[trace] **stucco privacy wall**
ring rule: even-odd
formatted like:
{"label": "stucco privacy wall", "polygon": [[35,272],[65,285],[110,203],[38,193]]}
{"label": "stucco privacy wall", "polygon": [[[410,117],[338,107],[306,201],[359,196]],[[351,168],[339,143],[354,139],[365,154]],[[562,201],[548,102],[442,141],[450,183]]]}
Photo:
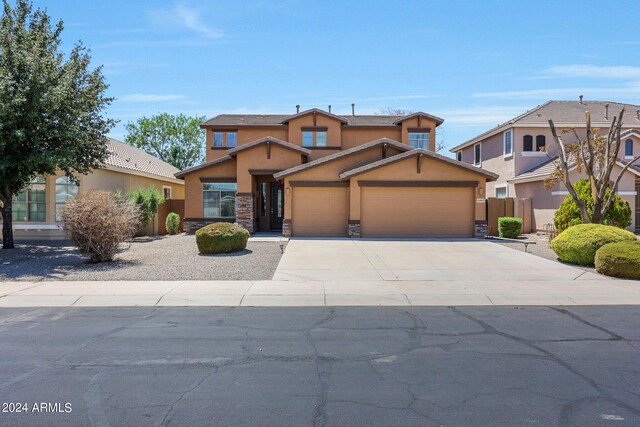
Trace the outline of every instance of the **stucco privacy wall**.
{"label": "stucco privacy wall", "polygon": [[[185,186],[179,180],[165,180],[161,177],[155,178],[102,169],[98,169],[87,175],[79,175],[80,184],[79,193],[96,190],[109,191],[113,192],[120,189],[124,194],[135,189],[153,187],[162,193],[164,187],[171,187],[173,199],[184,199],[185,193]],[[19,238],[66,238],[65,232],[51,226],[61,225],[55,219],[55,182],[58,177],[63,176],[64,172],[59,172],[54,175],[46,177],[46,220],[42,222],[34,222],[14,221],[14,237]],[[27,226],[31,229],[22,229],[22,226]],[[38,230],[38,225],[46,226]],[[152,231],[150,225],[148,232]]]}

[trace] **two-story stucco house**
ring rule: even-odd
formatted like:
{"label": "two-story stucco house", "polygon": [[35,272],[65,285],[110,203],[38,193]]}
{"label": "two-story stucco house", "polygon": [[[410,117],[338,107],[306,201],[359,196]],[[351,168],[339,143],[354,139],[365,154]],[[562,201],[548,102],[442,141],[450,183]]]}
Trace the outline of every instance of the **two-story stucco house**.
{"label": "two-story stucco house", "polygon": [[[584,137],[586,129],[586,111],[590,111],[593,128],[599,128],[602,133],[608,130],[612,120],[624,106],[622,141],[618,163],[612,174],[617,177],[623,166],[640,153],[640,106],[610,102],[581,101],[550,101],[471,139],[451,149],[459,160],[498,174],[500,179],[487,183],[487,197],[511,197],[521,199],[531,199],[532,213],[532,229],[541,231],[546,224],[552,224],[555,211],[568,193],[561,182],[546,190],[543,182],[556,170],[557,148],[553,140],[548,121],[552,119],[559,132],[565,129],[575,129],[580,137]],[[632,224],[630,230],[640,231],[640,164],[629,167],[616,190],[621,197],[629,202],[632,209]],[[572,131],[561,135],[565,142],[576,141]],[[581,177],[575,170],[571,177],[573,183]]]}
{"label": "two-story stucco house", "polygon": [[286,236],[441,237],[469,237],[482,234],[486,226],[484,199],[485,183],[497,179],[496,175],[474,166],[434,153],[436,129],[444,120],[422,112],[402,116],[343,115],[315,109],[300,112],[298,106],[295,114],[269,115],[219,115],[200,125],[206,130],[206,163],[180,172],[176,176],[185,180],[185,228],[193,230],[207,223],[218,221],[238,222],[252,232],[279,230]]}

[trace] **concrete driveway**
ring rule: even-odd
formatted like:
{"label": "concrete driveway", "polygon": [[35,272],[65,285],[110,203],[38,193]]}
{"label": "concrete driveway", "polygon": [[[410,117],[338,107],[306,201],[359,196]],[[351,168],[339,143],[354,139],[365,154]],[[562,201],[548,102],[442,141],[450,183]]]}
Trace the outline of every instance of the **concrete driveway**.
{"label": "concrete driveway", "polygon": [[289,242],[272,280],[307,280],[311,281],[334,280],[367,281],[509,281],[547,281],[585,279],[596,279],[601,277],[583,270],[548,260],[487,241],[470,239],[427,240],[344,239],[293,238]]}

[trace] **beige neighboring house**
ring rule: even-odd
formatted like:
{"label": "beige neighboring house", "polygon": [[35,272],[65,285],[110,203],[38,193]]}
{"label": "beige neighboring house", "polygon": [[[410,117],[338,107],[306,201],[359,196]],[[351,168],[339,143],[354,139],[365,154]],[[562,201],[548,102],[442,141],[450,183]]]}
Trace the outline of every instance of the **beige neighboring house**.
{"label": "beige neighboring house", "polygon": [[[95,170],[87,175],[80,175],[80,185],[78,186],[70,182],[63,172],[48,176],[40,176],[34,179],[28,189],[13,197],[13,229],[15,239],[62,239],[66,237],[62,227],[60,212],[65,203],[80,193],[94,190],[119,191],[126,192],[139,188],[153,186],[163,193],[166,199],[184,199],[184,181],[173,176],[180,170],[173,166],[130,145],[108,138],[108,146],[111,153],[105,162],[105,168]],[[152,231],[150,224],[147,231]],[[159,229],[155,223],[155,230]]]}
{"label": "beige neighboring house", "polygon": [[[531,199],[531,224],[533,230],[543,230],[546,224],[552,224],[555,212],[568,193],[562,183],[558,183],[551,189],[544,189],[544,181],[555,169],[557,150],[551,134],[548,121],[552,119],[558,131],[574,127],[580,137],[584,137],[586,130],[585,112],[590,111],[593,128],[599,128],[603,133],[607,131],[613,118],[624,107],[623,127],[621,136],[622,144],[618,157],[618,164],[614,169],[612,177],[617,177],[623,166],[640,153],[640,106],[613,102],[581,101],[550,101],[469,140],[451,149],[459,160],[498,174],[500,179],[487,183],[486,192],[488,197]],[[625,173],[616,190],[617,194],[630,203],[632,210],[632,224],[628,230],[640,232],[640,164],[634,164]],[[562,135],[564,142],[576,141],[571,131]],[[574,171],[571,177],[573,183],[581,177]]]}

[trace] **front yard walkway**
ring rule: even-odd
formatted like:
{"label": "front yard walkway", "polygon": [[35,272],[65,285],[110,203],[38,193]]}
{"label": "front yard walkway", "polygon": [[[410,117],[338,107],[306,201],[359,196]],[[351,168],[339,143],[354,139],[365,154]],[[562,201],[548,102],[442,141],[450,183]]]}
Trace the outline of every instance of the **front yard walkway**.
{"label": "front yard walkway", "polygon": [[198,253],[194,235],[181,234],[173,236],[151,237],[137,238],[126,244],[130,249],[117,255],[117,259],[110,263],[92,264],[66,241],[17,242],[16,250],[0,250],[0,281],[30,281],[53,280],[78,281],[113,280],[147,281],[200,280],[264,280],[271,279],[282,254],[281,245],[286,246],[286,241],[256,241],[250,240],[245,251],[232,254],[202,256]]}

